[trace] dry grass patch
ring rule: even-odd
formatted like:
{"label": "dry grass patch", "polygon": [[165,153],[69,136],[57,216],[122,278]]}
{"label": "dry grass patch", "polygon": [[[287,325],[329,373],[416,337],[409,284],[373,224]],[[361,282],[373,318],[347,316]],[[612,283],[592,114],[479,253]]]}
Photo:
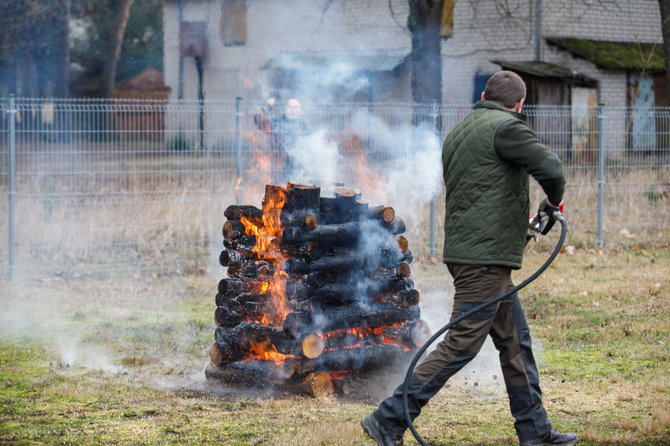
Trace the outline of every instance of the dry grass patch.
{"label": "dry grass patch", "polygon": [[[166,276],[133,275],[84,280],[53,277],[0,288],[0,299],[6,310],[0,317],[0,443],[134,444],[140,441],[147,444],[326,445],[369,445],[358,424],[399,382],[370,382],[368,388],[385,389],[372,396],[316,400],[264,389],[228,388],[205,383],[203,370],[213,338],[214,295],[220,275]],[[664,250],[632,251],[596,251],[576,249],[573,255],[561,254],[551,269],[519,295],[529,317],[547,410],[553,424],[562,430],[579,432],[583,444],[663,444],[670,439],[670,386],[668,336],[670,332],[668,285],[670,255]],[[417,429],[432,444],[517,445],[502,376],[493,379],[485,361],[496,361],[495,355],[484,354],[484,361],[458,375],[431,401],[417,421]],[[424,314],[439,317],[434,323],[447,323],[452,288],[444,264],[418,261],[414,269],[417,287],[422,293],[423,305],[432,305]],[[523,278],[545,260],[546,253],[529,254],[517,278]],[[66,357],[66,339],[77,356]],[[106,363],[83,361],[88,357],[106,358]],[[408,433],[405,442],[415,445]]]}

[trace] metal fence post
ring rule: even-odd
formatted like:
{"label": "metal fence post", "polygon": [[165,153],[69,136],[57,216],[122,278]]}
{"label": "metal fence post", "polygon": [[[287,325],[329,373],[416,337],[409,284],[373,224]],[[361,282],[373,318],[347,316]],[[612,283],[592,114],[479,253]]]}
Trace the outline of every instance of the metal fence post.
{"label": "metal fence post", "polygon": [[236,107],[236,126],[235,130],[236,134],[236,172],[237,176],[236,199],[236,204],[240,205],[240,196],[239,192],[242,186],[241,181],[243,168],[242,157],[242,114],[241,110],[242,102],[242,97],[237,96],[235,105]]}
{"label": "metal fence post", "polygon": [[604,243],[603,236],[603,223],[604,179],[605,156],[604,149],[604,104],[599,104],[598,107],[598,201],[597,205],[598,209],[597,226],[597,244],[602,247]]}
{"label": "metal fence post", "polygon": [[15,254],[14,250],[15,246],[15,172],[16,168],[15,163],[15,139],[16,107],[14,95],[10,95],[8,115],[9,123],[9,156],[8,200],[9,207],[8,214],[8,244],[9,256],[8,271],[9,281],[14,280]]}
{"label": "metal fence post", "polygon": [[[433,258],[436,254],[436,196],[432,195],[430,203],[430,254]],[[439,116],[438,106],[436,101],[433,101],[431,105],[431,116],[434,130],[440,135],[440,127],[438,118]]]}

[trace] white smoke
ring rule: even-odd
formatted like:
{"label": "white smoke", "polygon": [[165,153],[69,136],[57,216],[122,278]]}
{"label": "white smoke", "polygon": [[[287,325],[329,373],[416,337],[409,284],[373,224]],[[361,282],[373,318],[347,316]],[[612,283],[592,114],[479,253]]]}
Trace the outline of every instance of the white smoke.
{"label": "white smoke", "polygon": [[[406,223],[415,223],[423,208],[439,193],[442,186],[442,171],[440,155],[441,142],[438,133],[426,124],[415,126],[408,124],[392,125],[366,111],[358,110],[351,119],[353,127],[349,130],[352,135],[368,135],[368,145],[376,148],[372,154],[368,149],[352,160],[329,135],[332,131],[326,127],[317,129],[297,139],[294,145],[285,147],[293,163],[289,181],[306,182],[316,179],[326,182],[338,182],[362,190],[364,199],[372,205],[391,205]],[[384,158],[381,162],[375,158]]]}
{"label": "white smoke", "polygon": [[61,365],[68,367],[81,366],[90,369],[103,371],[107,373],[127,373],[127,371],[122,365],[114,364],[110,358],[110,355],[105,348],[99,345],[91,346],[87,346],[82,344],[78,336],[70,336],[66,337],[60,337],[57,339],[59,355]]}
{"label": "white smoke", "polygon": [[321,129],[299,138],[295,145],[286,148],[289,155],[293,160],[293,164],[292,181],[303,182],[309,181],[315,178],[328,182],[332,182],[336,180],[337,176],[337,167],[339,164],[339,154],[337,145],[333,142],[327,139],[327,130]]}

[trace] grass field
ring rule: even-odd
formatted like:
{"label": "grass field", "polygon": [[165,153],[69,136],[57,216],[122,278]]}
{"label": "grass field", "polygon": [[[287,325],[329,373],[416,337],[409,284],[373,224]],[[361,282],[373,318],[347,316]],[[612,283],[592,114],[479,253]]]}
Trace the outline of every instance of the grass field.
{"label": "grass field", "polygon": [[[55,276],[9,285],[5,283],[0,291],[0,444],[211,444],[256,445],[355,445],[372,444],[362,433],[358,421],[400,382],[403,370],[368,383],[338,397],[317,399],[286,393],[280,388],[232,388],[205,381],[204,371],[213,337],[214,294],[220,275],[152,276],[127,274],[86,280]],[[584,444],[641,445],[670,443],[670,254],[667,245],[647,250],[622,250],[566,249],[553,266],[521,295],[531,326],[547,410],[554,425],[562,430],[578,432]],[[417,421],[417,429],[431,445],[460,444],[513,445],[516,439],[495,354],[488,343],[481,355],[434,398]],[[448,320],[451,286],[444,266],[432,259],[418,259],[413,265],[413,277],[422,295],[422,311],[434,330]],[[548,252],[530,252],[515,279],[519,282],[543,262]],[[415,443],[407,433],[406,443]]]}

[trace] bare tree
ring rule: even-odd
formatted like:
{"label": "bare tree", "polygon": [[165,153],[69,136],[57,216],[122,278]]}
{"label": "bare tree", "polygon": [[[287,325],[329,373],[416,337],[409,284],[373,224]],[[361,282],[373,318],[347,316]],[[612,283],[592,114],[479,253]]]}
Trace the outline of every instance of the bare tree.
{"label": "bare tree", "polygon": [[411,67],[412,77],[411,81],[412,99],[415,104],[429,104],[433,102],[441,103],[442,70],[441,55],[441,41],[440,30],[443,4],[443,0],[408,0],[410,11],[408,19],[408,28],[411,34],[412,49],[411,54]]}
{"label": "bare tree", "polygon": [[115,25],[111,32],[108,39],[109,45],[107,55],[103,66],[102,81],[102,95],[105,97],[111,97],[115,82],[117,65],[120,57],[123,38],[128,20],[130,15],[130,8],[135,0],[120,0],[117,4],[117,8],[115,16]]}
{"label": "bare tree", "polygon": [[68,82],[69,84],[70,60],[69,39],[70,35],[69,31],[71,0],[60,0],[57,10],[55,12],[54,19],[57,34],[58,52],[55,62],[57,66],[53,95],[57,97],[67,97],[69,94]]}
{"label": "bare tree", "polygon": [[0,17],[0,94],[12,93],[29,96],[68,96],[68,79],[70,62],[69,45],[69,26],[70,0],[25,0],[20,2],[7,2]]}

